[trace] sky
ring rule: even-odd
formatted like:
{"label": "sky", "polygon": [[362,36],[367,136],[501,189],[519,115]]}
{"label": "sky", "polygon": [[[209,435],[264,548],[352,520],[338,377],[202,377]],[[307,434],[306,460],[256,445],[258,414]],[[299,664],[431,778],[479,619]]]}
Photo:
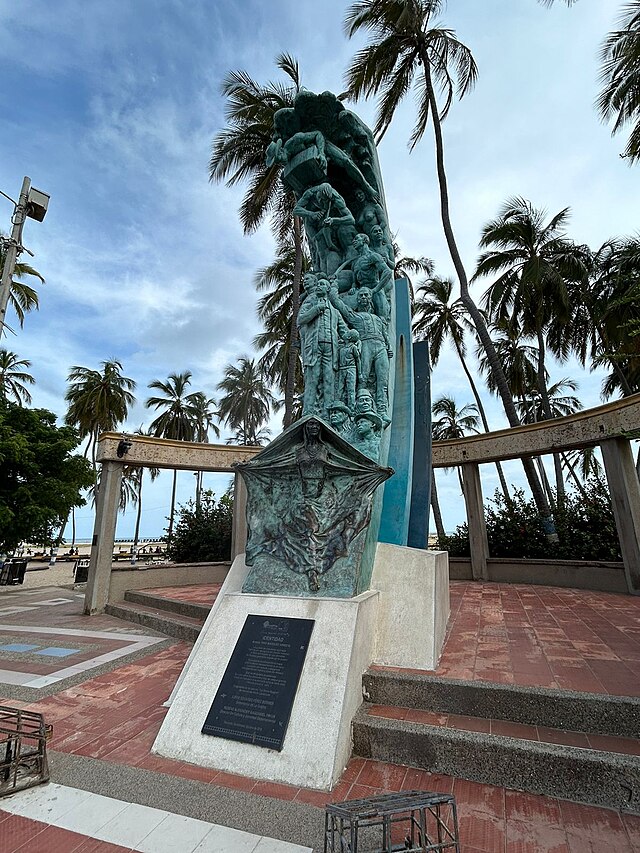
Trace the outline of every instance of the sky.
{"label": "sky", "polygon": [[[32,362],[34,404],[64,416],[66,380],[71,365],[99,368],[100,362],[115,357],[138,386],[126,430],[149,424],[154,414],[144,407],[150,381],[190,369],[193,388],[213,397],[226,365],[253,354],[250,341],[259,330],[253,275],[273,259],[274,243],[267,226],[245,237],[236,214],[243,190],[208,182],[211,141],[225,123],[221,81],[230,70],[244,69],[260,83],[279,78],[275,57],[285,51],[299,58],[304,87],[314,91],[342,92],[344,70],[365,37],[347,40],[341,24],[348,4],[334,0],[242,0],[55,0],[0,0],[0,190],[17,199],[23,175],[52,197],[44,222],[26,221],[23,242],[35,257],[22,256],[44,275],[39,311],[28,315],[22,331],[17,325],[3,345]],[[610,237],[638,233],[639,170],[620,158],[625,139],[600,122],[595,110],[599,45],[620,14],[621,0],[580,0],[569,9],[559,0],[549,10],[535,0],[451,0],[441,18],[471,50],[480,69],[476,89],[454,105],[443,127],[453,224],[466,268],[474,270],[481,227],[496,215],[506,198],[520,195],[551,214],[569,206],[572,212],[567,236],[596,248]],[[408,96],[379,147],[390,224],[404,255],[432,257],[439,275],[454,275],[441,229],[431,133],[410,154],[407,145],[415,114],[415,100]],[[147,537],[162,535],[170,505],[170,472],[145,486],[141,534]],[[460,406],[473,400],[454,353],[446,351],[432,376],[433,396],[452,395]],[[550,366],[553,382],[567,375],[579,380],[583,406],[599,405],[601,377],[570,363]],[[450,530],[465,517],[457,479],[437,473],[445,527]],[[94,514],[89,506],[77,510],[77,536],[90,537]],[[179,474],[178,502],[193,496],[195,477],[186,472]],[[486,399],[490,424],[495,430],[507,425],[497,401]],[[204,484],[220,495],[230,481],[226,475],[208,475]],[[135,510],[119,518],[117,537],[132,535]],[[350,106],[371,126],[376,104],[362,102]],[[0,230],[10,230],[11,204],[0,196]],[[489,467],[482,473],[485,495],[491,495],[497,481]],[[516,463],[507,469],[515,484],[523,480]],[[472,291],[479,301],[488,282],[480,282]]]}

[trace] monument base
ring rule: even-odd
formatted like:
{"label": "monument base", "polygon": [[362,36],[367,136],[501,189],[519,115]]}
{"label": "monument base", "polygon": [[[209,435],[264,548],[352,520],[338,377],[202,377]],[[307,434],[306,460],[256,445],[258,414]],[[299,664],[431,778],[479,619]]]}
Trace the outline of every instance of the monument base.
{"label": "monument base", "polygon": [[[240,593],[247,571],[243,554],[236,559],[172,694],[169,710],[154,744],[152,751],[165,757],[261,779],[330,791],[341,775],[351,755],[351,721],[362,700],[362,675],[371,663],[425,669],[434,669],[439,656],[449,611],[447,555],[379,543],[372,577],[375,588],[352,599],[297,597]],[[203,725],[248,615],[315,620],[282,751],[201,733]]]}

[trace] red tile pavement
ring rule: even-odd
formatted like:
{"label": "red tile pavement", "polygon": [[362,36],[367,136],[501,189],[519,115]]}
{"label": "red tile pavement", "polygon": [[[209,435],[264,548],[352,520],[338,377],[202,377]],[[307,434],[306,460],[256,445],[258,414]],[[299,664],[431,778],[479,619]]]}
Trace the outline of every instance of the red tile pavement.
{"label": "red tile pavement", "polygon": [[212,605],[216,599],[222,584],[204,584],[202,585],[194,585],[183,587],[168,587],[144,589],[143,592],[168,599],[206,605]]}
{"label": "red tile pavement", "polygon": [[443,653],[435,675],[450,678],[640,697],[640,598],[619,594],[539,586],[451,581],[451,611]]}
{"label": "red tile pavement", "polygon": [[[434,674],[450,678],[621,695],[640,696],[640,599],[628,595],[520,584],[486,584],[463,581],[451,581],[451,614],[441,660]],[[220,584],[146,590],[162,597],[211,605],[220,590]]]}
{"label": "red tile pavement", "polygon": [[403,720],[409,722],[421,723],[432,726],[476,732],[535,741],[631,755],[640,755],[640,740],[627,737],[618,737],[562,730],[541,726],[528,725],[504,720],[496,720],[404,708],[396,706],[372,705],[368,709],[368,713],[372,716]]}
{"label": "red tile pavement", "polygon": [[[335,790],[330,793],[265,782],[167,759],[151,754],[150,750],[165,713],[162,702],[167,698],[190,649],[186,643],[178,643],[28,706],[44,713],[47,721],[54,723],[52,749],[137,767],[284,800],[293,800],[322,808],[327,802],[365,797],[384,792],[415,789],[454,793],[458,804],[463,853],[553,853],[611,849],[619,853],[631,853],[640,849],[640,818],[620,815],[609,810],[561,802],[552,798],[520,793],[403,766],[356,758],[351,760]],[[13,853],[13,838],[31,853],[42,849],[33,843],[33,828],[18,819],[4,828],[4,837],[11,840],[0,848],[1,852]],[[49,847],[41,848],[49,853],[116,853],[111,847]],[[602,839],[611,831],[611,846],[588,847],[587,837]],[[457,722],[468,723],[468,718],[434,714]],[[0,822],[0,840],[5,822]]]}

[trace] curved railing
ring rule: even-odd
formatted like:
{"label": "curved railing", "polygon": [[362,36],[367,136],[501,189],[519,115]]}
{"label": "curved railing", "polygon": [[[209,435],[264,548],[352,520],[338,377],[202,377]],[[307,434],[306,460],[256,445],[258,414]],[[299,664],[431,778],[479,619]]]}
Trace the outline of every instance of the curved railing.
{"label": "curved railing", "polygon": [[474,579],[483,580],[489,579],[487,563],[490,558],[485,524],[479,464],[497,462],[597,446],[601,448],[623,558],[627,591],[634,594],[640,594],[640,487],[630,444],[631,439],[640,437],[640,393],[601,406],[583,411],[565,417],[468,437],[453,441],[433,442],[432,463],[434,467],[461,467],[463,487],[471,549],[471,570]]}

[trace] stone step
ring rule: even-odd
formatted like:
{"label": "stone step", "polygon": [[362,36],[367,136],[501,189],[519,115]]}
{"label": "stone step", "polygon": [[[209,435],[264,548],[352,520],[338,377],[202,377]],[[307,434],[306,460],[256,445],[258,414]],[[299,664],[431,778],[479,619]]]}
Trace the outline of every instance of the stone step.
{"label": "stone step", "polygon": [[[365,702],[353,720],[354,755],[364,758],[417,767],[430,771],[479,782],[626,811],[640,813],[640,756],[590,748],[581,747],[454,727],[434,720],[432,724],[382,716],[371,712],[373,706]],[[398,712],[399,705],[390,710]]]}
{"label": "stone step", "polygon": [[640,732],[640,698],[541,688],[516,686],[485,682],[456,680],[419,673],[377,669],[366,672],[363,677],[363,694],[366,701],[378,705],[393,706],[518,723],[555,729],[623,737],[637,737]]}
{"label": "stone step", "polygon": [[151,593],[140,590],[129,590],[125,592],[125,601],[135,604],[139,604],[159,610],[173,613],[197,619],[205,620],[211,608],[211,605],[199,604],[182,600],[164,597],[155,593]]}
{"label": "stone step", "polygon": [[204,618],[195,618],[167,611],[159,608],[125,602],[107,604],[105,610],[108,614],[124,620],[138,624],[171,637],[193,643],[197,638],[204,622]]}

